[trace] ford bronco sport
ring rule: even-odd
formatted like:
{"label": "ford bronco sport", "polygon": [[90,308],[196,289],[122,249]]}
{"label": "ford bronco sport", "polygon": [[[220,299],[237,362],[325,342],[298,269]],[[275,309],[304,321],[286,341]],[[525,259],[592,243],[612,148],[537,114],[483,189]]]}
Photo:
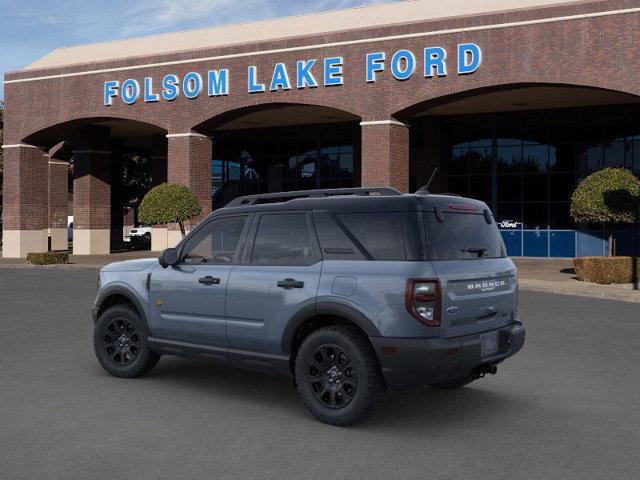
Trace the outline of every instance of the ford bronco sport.
{"label": "ford bronco sport", "polygon": [[305,406],[318,420],[335,425],[353,424],[371,414],[381,402],[386,388],[401,389],[429,386],[444,389],[455,389],[496,370],[498,364],[522,349],[526,332],[518,317],[516,268],[509,258],[489,208],[480,201],[450,195],[402,194],[389,188],[360,188],[243,196],[211,214],[177,245],[164,251],[158,259],[131,260],[107,265],[99,274],[98,292],[92,311],[95,324],[94,347],[99,362],[112,376],[139,377],[154,367],[164,353],[208,360],[223,364],[292,376]]}

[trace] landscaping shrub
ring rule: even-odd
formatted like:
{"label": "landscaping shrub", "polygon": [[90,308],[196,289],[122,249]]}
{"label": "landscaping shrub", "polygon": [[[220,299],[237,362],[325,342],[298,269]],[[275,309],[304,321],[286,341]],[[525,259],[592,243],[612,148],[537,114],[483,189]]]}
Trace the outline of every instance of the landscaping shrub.
{"label": "landscaping shrub", "polygon": [[69,252],[53,251],[48,252],[38,253],[27,253],[27,262],[34,265],[42,265],[63,264],[67,264],[69,260]]}
{"label": "landscaping shrub", "polygon": [[590,175],[582,181],[571,197],[571,215],[576,222],[595,223],[635,223],[637,219],[640,197],[640,181],[630,171],[623,168],[606,168]]}
{"label": "landscaping shrub", "polygon": [[164,183],[155,187],[146,194],[140,205],[138,217],[141,223],[152,225],[159,225],[173,223],[177,222],[184,237],[185,233],[184,222],[200,214],[202,210],[195,195],[187,188],[181,185],[171,184]]}
{"label": "landscaping shrub", "polygon": [[616,284],[640,282],[640,257],[582,257],[574,259],[574,266],[578,280],[602,284]]}

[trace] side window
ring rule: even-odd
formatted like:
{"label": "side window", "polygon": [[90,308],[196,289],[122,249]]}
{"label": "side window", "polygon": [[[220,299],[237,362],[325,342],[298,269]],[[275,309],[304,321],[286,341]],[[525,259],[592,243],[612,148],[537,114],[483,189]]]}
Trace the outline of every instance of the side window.
{"label": "side window", "polygon": [[314,220],[324,259],[329,260],[365,260],[364,256],[335,221],[331,214],[324,212],[316,212],[314,215]]}
{"label": "side window", "polygon": [[352,213],[336,215],[340,220],[371,255],[374,260],[399,260],[403,261],[407,259],[404,240],[402,216],[400,212],[384,212],[380,213]]}
{"label": "side window", "polygon": [[292,214],[266,214],[261,216],[257,230],[250,264],[259,265],[279,265],[286,266],[309,265],[315,262],[307,218],[305,213],[296,213]]}
{"label": "side window", "polygon": [[186,263],[197,264],[201,263],[228,264],[232,263],[237,249],[241,234],[247,220],[248,216],[235,216],[213,220],[210,222],[199,231],[186,243],[182,253],[182,261]]}

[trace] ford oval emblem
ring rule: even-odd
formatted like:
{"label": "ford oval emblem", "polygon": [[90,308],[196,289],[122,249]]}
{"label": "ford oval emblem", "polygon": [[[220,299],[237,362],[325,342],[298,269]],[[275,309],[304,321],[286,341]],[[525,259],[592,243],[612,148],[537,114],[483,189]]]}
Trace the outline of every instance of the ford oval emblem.
{"label": "ford oval emblem", "polygon": [[458,307],[456,306],[449,306],[446,311],[450,314],[454,314],[458,312]]}

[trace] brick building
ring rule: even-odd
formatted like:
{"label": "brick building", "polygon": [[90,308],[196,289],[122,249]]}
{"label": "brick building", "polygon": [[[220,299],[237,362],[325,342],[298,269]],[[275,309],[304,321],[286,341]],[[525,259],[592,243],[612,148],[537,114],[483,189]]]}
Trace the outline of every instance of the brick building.
{"label": "brick building", "polygon": [[[489,203],[499,221],[510,255],[569,256],[604,252],[604,226],[576,226],[569,217],[569,198],[579,179],[609,164],[640,170],[640,41],[640,8],[636,0],[577,0],[417,0],[390,4],[59,49],[21,70],[5,75],[4,257],[19,257],[49,248],[66,248],[67,161],[74,161],[74,253],[83,254],[107,253],[121,235],[123,206],[118,204],[123,154],[137,151],[152,159],[152,182],[182,183],[194,190],[206,212],[239,195],[271,191],[354,186],[392,186],[405,192],[421,187],[438,167],[431,189],[473,196]],[[153,228],[154,250],[176,242],[177,231]],[[619,251],[630,247],[634,241],[633,230],[618,232]]]}

